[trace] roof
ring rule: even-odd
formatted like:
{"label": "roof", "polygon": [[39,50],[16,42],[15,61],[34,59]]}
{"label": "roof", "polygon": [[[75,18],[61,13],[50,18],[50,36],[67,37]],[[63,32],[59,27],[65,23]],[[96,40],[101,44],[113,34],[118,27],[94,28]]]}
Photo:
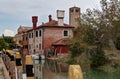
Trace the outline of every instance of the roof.
{"label": "roof", "polygon": [[31,29],[32,29],[32,27],[22,26],[21,25],[18,29],[18,32],[22,33],[27,31]]}
{"label": "roof", "polygon": [[74,28],[74,27],[64,23],[63,26],[59,26],[58,23],[58,21],[54,20],[44,23],[41,23],[43,24],[39,26],[35,29],[43,27],[49,27],[62,28]]}
{"label": "roof", "polygon": [[[58,26],[58,21],[54,20],[47,22],[42,24],[41,26]],[[64,26],[68,26],[71,27],[69,25],[64,23],[63,27]]]}
{"label": "roof", "polygon": [[[64,23],[63,26],[59,26],[58,23],[59,22],[55,20],[51,20],[51,21],[44,23],[43,23],[36,28],[37,29],[45,27],[54,28],[74,28],[74,26],[70,26],[70,25]],[[34,29],[31,29],[27,31],[32,31]]]}
{"label": "roof", "polygon": [[69,45],[70,43],[70,39],[66,38],[61,38],[63,39],[58,40],[51,45]]}
{"label": "roof", "polygon": [[70,8],[68,9],[71,9],[76,8],[81,9],[78,7],[74,6]]}

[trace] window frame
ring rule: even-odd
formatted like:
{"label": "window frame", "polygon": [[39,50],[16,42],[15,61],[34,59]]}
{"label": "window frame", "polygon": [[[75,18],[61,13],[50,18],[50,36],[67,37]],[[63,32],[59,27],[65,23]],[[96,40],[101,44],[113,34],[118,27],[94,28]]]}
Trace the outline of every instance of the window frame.
{"label": "window frame", "polygon": [[42,35],[42,30],[39,30],[39,37],[43,36]]}
{"label": "window frame", "polygon": [[35,34],[37,38],[38,36],[38,31],[35,31]]}
{"label": "window frame", "polygon": [[[69,31],[68,30],[64,30],[63,32],[63,36],[66,37],[68,37],[69,33]],[[65,33],[66,31],[66,35]]]}
{"label": "window frame", "polygon": [[31,38],[31,33],[29,33],[29,38]]}

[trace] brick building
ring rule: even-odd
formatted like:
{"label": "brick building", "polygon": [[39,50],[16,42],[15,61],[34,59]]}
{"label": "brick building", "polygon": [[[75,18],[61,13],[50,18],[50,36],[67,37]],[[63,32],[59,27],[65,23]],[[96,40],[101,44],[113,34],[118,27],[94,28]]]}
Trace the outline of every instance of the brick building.
{"label": "brick building", "polygon": [[64,20],[64,11],[62,10],[57,10],[57,15],[58,21],[54,20],[53,20],[51,15],[49,15],[49,22],[43,23],[41,23],[43,24],[37,27],[37,24],[34,23],[37,23],[37,16],[35,19],[34,16],[32,20],[33,24],[33,29],[29,30],[28,32],[29,36],[28,34],[29,40],[28,38],[29,43],[28,47],[29,51],[30,54],[37,53],[41,54],[43,50],[44,51],[45,49],[49,49],[51,47],[52,43],[53,43],[61,39],[68,38],[72,38],[73,36],[73,29],[75,28],[67,24],[65,24],[63,20]]}
{"label": "brick building", "polygon": [[57,19],[59,20],[54,20],[50,14],[49,17],[49,21],[38,26],[37,24],[38,20],[38,17],[37,16],[33,16],[32,19],[33,26],[32,27],[28,27],[20,26],[18,30],[18,34],[16,34],[15,39],[14,39],[17,45],[21,46],[23,49],[23,53],[26,54],[36,54],[34,53],[40,54],[45,51],[45,50],[51,48],[49,47],[53,46],[59,49],[59,48],[64,47],[61,49],[65,49],[66,50],[62,52],[64,52],[68,51],[69,47],[68,48],[68,44],[64,45],[62,41],[60,45],[60,41],[59,44],[55,45],[58,41],[59,40],[63,41],[64,40],[67,38],[72,38],[73,36],[73,29],[78,27],[79,25],[78,23],[80,19],[80,8],[78,7],[72,7],[70,8],[69,9],[69,24],[65,24],[64,21],[64,10],[57,10]]}
{"label": "brick building", "polygon": [[27,27],[23,26],[20,25],[20,26],[17,31],[18,33],[15,35],[13,41],[14,39],[14,41],[17,45],[18,46],[22,47],[23,45],[23,43],[24,39],[23,41],[24,34],[25,34],[27,30],[31,29],[31,27]]}

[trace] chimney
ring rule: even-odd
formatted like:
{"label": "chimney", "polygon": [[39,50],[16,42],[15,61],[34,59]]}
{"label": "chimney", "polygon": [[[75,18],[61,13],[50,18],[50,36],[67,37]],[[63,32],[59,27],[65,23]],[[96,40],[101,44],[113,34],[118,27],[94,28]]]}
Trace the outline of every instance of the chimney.
{"label": "chimney", "polygon": [[57,10],[57,14],[58,22],[58,26],[63,26],[63,25],[64,21],[63,23],[64,16],[64,12],[66,11],[62,10]]}
{"label": "chimney", "polygon": [[52,21],[52,15],[47,16],[49,17],[49,22]]}
{"label": "chimney", "polygon": [[32,17],[33,29],[35,29],[37,27],[38,17],[39,16],[32,16]]}

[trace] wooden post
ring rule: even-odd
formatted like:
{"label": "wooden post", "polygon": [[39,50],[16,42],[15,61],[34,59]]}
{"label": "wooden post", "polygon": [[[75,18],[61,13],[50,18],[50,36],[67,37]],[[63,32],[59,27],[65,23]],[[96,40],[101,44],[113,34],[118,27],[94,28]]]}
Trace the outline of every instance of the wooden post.
{"label": "wooden post", "polygon": [[69,66],[68,79],[83,79],[83,76],[82,71],[79,65],[71,65]]}

